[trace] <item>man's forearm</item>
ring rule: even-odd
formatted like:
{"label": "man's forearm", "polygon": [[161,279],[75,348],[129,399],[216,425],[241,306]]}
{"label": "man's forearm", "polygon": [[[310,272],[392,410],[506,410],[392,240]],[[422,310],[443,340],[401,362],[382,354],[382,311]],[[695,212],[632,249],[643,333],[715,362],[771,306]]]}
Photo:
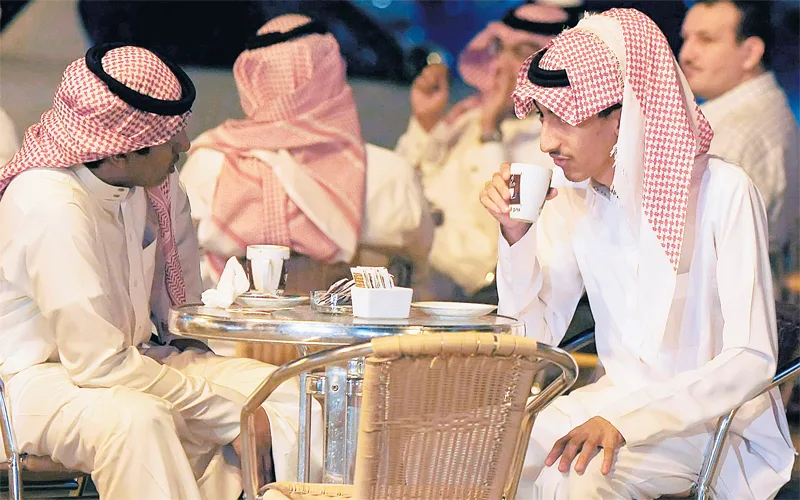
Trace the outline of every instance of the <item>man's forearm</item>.
{"label": "man's forearm", "polygon": [[509,246],[512,246],[525,236],[532,226],[532,224],[520,224],[510,228],[509,227],[501,226],[501,232],[505,240],[508,242]]}

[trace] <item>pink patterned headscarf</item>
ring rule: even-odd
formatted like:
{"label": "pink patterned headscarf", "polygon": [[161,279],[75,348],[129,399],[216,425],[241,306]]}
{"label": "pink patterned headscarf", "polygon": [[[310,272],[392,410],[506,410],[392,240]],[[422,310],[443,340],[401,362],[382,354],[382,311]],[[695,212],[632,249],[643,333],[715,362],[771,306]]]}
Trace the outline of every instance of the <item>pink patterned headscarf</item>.
{"label": "pink patterned headscarf", "polygon": [[[574,28],[557,37],[542,51],[528,59],[520,70],[514,95],[516,113],[521,118],[531,113],[535,101],[548,108],[573,127],[614,104],[623,103],[613,185],[622,203],[635,214],[640,211],[659,241],[673,269],[677,269],[680,260],[690,183],[696,156],[707,152],[713,134],[707,121],[700,111],[663,34],[651,19],[635,9],[614,9],[603,13],[586,17]],[[548,77],[556,81],[563,71],[568,79],[568,85],[546,84]],[[532,83],[531,76],[540,83]]]}
{"label": "pink patterned headscarf", "polygon": [[[489,23],[486,28],[473,38],[459,56],[458,66],[462,79],[481,93],[485,93],[491,90],[493,84],[494,66],[498,57],[491,48],[496,38],[506,47],[524,43],[531,43],[544,48],[566,25],[569,19],[568,13],[560,7],[543,3],[534,3],[520,6],[508,14],[504,20]],[[533,31],[528,31],[518,26],[513,28],[509,23],[513,24],[513,18],[535,24],[530,27]]]}
{"label": "pink patterned headscarf", "polygon": [[[32,168],[64,168],[166,143],[186,127],[190,110],[174,115],[144,111],[129,104],[109,89],[108,84],[87,67],[87,58],[82,58],[69,65],[54,96],[53,108],[42,115],[40,122],[27,129],[21,148],[11,160],[0,169],[0,196],[16,175]],[[186,91],[168,64],[150,51],[136,46],[120,46],[108,50],[98,61],[107,75],[129,89],[144,95],[141,99],[159,100],[162,105],[186,99],[189,106],[194,98],[194,89],[189,80]],[[159,244],[165,256],[167,289],[173,306],[186,302],[186,290],[170,218],[170,187],[168,179],[159,186],[147,190],[148,197],[159,219]],[[94,46],[86,56],[98,49]]]}
{"label": "pink patterned headscarf", "polygon": [[[246,153],[251,150],[274,151],[287,150],[298,165],[329,194],[349,229],[349,234],[341,236],[355,247],[360,233],[365,192],[365,151],[352,90],[346,82],[346,67],[337,42],[330,33],[313,33],[244,52],[235,61],[234,75],[246,119],[227,121],[194,141],[193,150],[208,148],[223,152],[226,160],[218,179],[212,203],[212,222],[216,231],[237,245],[241,256],[247,245],[268,243],[288,246],[319,261],[328,262],[335,260],[341,249],[304,216],[286,195],[270,166]],[[274,18],[258,31],[258,35],[278,36],[312,22],[306,16],[290,14]],[[227,256],[207,254],[216,272],[221,271]]]}
{"label": "pink patterned headscarf", "polygon": [[505,48],[522,43],[529,43],[541,47],[547,45],[563,28],[567,28],[572,19],[567,11],[559,6],[540,1],[539,3],[526,4],[509,11],[501,21],[492,22],[473,38],[459,56],[458,66],[461,78],[479,92],[460,101],[450,110],[445,118],[445,122],[452,123],[470,110],[480,106],[484,95],[491,93],[495,80],[496,67],[499,55],[495,53],[493,45],[497,39]]}

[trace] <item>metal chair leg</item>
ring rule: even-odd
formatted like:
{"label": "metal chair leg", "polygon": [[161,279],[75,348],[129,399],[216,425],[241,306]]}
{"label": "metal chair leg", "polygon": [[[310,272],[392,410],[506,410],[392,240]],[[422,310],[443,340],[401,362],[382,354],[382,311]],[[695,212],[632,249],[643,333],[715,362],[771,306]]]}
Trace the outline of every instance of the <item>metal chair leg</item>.
{"label": "metal chair leg", "polygon": [[71,497],[83,497],[85,489],[88,481],[86,476],[79,476],[76,480],[77,485],[75,489],[68,495]]}
{"label": "metal chair leg", "polygon": [[9,465],[9,496],[10,500],[21,500],[22,496],[22,484],[20,467],[18,457],[14,456],[8,460],[10,460]]}
{"label": "metal chair leg", "polygon": [[0,378],[0,435],[2,435],[5,453],[8,458],[9,466],[9,496],[11,500],[21,500],[22,492],[21,469],[21,458],[18,452],[11,424],[11,416],[6,394],[4,382]]}

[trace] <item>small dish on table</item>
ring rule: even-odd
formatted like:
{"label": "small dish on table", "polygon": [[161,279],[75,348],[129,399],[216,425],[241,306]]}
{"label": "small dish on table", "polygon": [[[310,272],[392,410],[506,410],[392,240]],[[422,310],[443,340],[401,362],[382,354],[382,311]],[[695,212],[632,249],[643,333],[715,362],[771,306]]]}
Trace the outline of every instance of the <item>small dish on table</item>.
{"label": "small dish on table", "polygon": [[302,304],[309,300],[309,296],[286,295],[282,296],[274,295],[256,291],[249,291],[240,295],[236,298],[235,302],[243,306],[255,308],[263,310],[274,310],[294,307]]}
{"label": "small dish on table", "polygon": [[497,307],[496,305],[471,303],[432,301],[425,301],[423,302],[413,302],[411,306],[428,314],[442,318],[473,318],[492,313]]}

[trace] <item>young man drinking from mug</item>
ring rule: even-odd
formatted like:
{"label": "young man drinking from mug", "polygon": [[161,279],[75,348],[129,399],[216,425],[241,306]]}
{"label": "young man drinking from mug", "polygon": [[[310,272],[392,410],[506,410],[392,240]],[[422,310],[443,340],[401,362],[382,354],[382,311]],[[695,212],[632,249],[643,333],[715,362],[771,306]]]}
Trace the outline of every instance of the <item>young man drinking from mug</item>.
{"label": "young man drinking from mug", "polygon": [[706,153],[713,134],[697,105],[663,35],[651,19],[633,9],[616,9],[584,19],[525,62],[520,71],[514,95],[517,116],[537,112],[542,123],[541,147],[574,183],[589,180],[587,188],[572,186],[551,190],[541,216],[534,225],[509,218],[508,163],[486,184],[480,200],[501,225],[498,272],[499,312],[525,321],[527,335],[557,346],[585,289],[596,321],[597,352],[606,373],[600,380],[555,401],[536,419],[518,498],[650,498],[687,492],[696,479],[717,417],[744,403],[734,423],[715,489],[720,498],[771,498],[789,478],[794,456],[779,395],[776,389],[749,402],[775,375],[777,343],[765,210],[757,189],[742,170]]}

